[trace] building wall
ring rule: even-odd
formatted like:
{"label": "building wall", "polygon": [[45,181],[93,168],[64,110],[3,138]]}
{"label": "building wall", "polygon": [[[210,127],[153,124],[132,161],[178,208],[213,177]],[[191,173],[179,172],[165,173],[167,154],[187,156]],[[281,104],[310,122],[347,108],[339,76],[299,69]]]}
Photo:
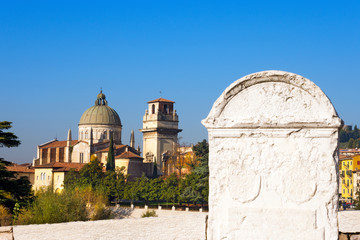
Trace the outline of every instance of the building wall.
{"label": "building wall", "polygon": [[34,175],[36,174],[29,172],[15,172],[16,178],[27,177],[32,185],[34,185]]}
{"label": "building wall", "polygon": [[143,163],[141,159],[133,159],[121,158],[119,159],[115,159],[115,168],[120,168],[124,167],[125,169],[125,174],[129,175],[128,178],[129,180],[133,180],[138,177],[141,177],[143,172]]}
{"label": "building wall", "polygon": [[110,132],[113,132],[113,138],[114,142],[121,144],[121,136],[122,130],[121,126],[103,125],[80,125],[79,128],[78,137],[79,135],[78,139],[81,140],[85,141],[90,142],[90,132],[92,127],[93,135],[93,143],[96,143],[101,142],[104,140],[109,140],[110,138]]}
{"label": "building wall", "polygon": [[[148,104],[148,111],[147,109],[143,118],[143,129],[141,130],[143,133],[143,151],[144,163],[155,162],[158,170],[158,174],[163,174],[165,170],[166,165],[164,161],[164,155],[172,155],[177,144],[177,138],[179,130],[178,127],[178,116],[173,108],[173,103],[154,102]],[[151,166],[145,170],[147,175],[152,175],[152,168]],[[166,107],[167,111],[164,111]]]}
{"label": "building wall", "polygon": [[353,197],[353,159],[346,159],[340,161],[340,183],[339,183],[341,186],[341,195],[343,199],[352,199]]}
{"label": "building wall", "polygon": [[54,191],[58,192],[62,190],[64,188],[63,185],[65,174],[65,172],[54,172],[54,178],[53,183],[54,181],[53,188],[54,186]]}
{"label": "building wall", "polygon": [[[74,146],[71,154],[71,162],[76,163],[87,163],[90,162],[90,147],[88,143],[84,142],[79,142]],[[81,161],[80,157],[80,153],[82,153],[83,158],[82,162]]]}
{"label": "building wall", "polygon": [[34,190],[38,190],[43,187],[46,187],[51,186],[53,179],[52,172],[52,168],[35,168],[35,175],[33,188]]}

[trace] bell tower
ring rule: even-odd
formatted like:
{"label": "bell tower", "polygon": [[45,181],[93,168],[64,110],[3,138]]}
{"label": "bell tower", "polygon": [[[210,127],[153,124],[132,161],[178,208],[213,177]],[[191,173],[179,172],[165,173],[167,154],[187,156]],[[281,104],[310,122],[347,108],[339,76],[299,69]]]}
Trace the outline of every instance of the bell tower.
{"label": "bell tower", "polygon": [[143,156],[146,169],[146,174],[149,176],[154,176],[155,168],[157,171],[156,175],[163,175],[166,162],[173,152],[178,140],[178,133],[182,131],[178,126],[179,121],[178,116],[174,107],[174,102],[163,98],[159,98],[148,102],[148,107],[143,118],[143,128],[139,130],[143,133]]}

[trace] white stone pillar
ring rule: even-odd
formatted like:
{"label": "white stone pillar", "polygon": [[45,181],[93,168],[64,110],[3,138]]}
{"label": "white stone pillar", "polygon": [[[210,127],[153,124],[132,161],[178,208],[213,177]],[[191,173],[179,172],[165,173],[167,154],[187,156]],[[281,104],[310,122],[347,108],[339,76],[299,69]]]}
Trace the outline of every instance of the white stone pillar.
{"label": "white stone pillar", "polygon": [[337,170],[338,158],[338,130],[342,123],[329,99],[312,81],[295,74],[279,71],[265,71],[246,76],[231,84],[215,102],[207,118],[202,122],[209,132],[209,162],[210,178],[208,239],[318,239],[338,239],[337,205],[338,201],[338,174]]}

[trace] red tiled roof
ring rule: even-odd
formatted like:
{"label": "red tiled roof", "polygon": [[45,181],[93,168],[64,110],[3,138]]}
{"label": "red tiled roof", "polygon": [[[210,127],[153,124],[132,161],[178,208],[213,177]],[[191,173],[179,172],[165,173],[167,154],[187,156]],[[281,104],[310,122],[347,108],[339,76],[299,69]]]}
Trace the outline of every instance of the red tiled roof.
{"label": "red tiled roof", "polygon": [[352,159],[352,157],[350,156],[344,155],[340,155],[339,158],[341,160]]}
{"label": "red tiled roof", "polygon": [[130,158],[128,159],[132,158],[143,159],[142,157],[132,152],[128,151],[126,152],[124,152],[119,155],[115,156],[115,158]]}
{"label": "red tiled roof", "polygon": [[34,173],[34,169],[32,167],[31,169],[31,164],[20,164],[22,165],[15,164],[11,164],[13,165],[6,166],[6,169],[11,172],[15,172],[30,173]]}
{"label": "red tiled roof", "polygon": [[149,103],[160,102],[175,103],[174,101],[168,100],[163,98],[159,98],[148,102]]}
{"label": "red tiled roof", "polygon": [[68,171],[71,169],[75,169],[75,171],[79,171],[85,164],[86,163],[71,163],[57,162],[53,162],[51,163],[45,164],[33,167],[36,168],[53,168],[53,171]]}
{"label": "red tiled roof", "polygon": [[[38,148],[57,148],[66,147],[67,145],[67,141],[56,141],[58,140],[51,142],[47,144],[41,146]],[[78,140],[74,140],[70,142],[71,146],[73,146],[79,142]]]}

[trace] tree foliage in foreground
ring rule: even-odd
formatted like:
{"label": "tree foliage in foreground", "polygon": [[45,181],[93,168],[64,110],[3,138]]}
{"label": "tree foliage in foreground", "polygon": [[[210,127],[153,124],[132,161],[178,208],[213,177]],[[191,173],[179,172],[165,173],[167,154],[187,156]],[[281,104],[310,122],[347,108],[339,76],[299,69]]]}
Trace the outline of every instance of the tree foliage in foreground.
{"label": "tree foliage in foreground", "polygon": [[127,177],[124,173],[124,169],[111,170],[104,173],[102,166],[95,156],[91,156],[91,161],[82,168],[78,174],[74,171],[70,171],[65,177],[64,183],[65,189],[70,189],[81,188],[85,186],[90,186],[94,189],[98,189],[105,193],[109,201],[114,201],[118,202],[122,200],[139,201],[143,201],[147,204],[153,202],[165,201],[172,204],[184,202],[189,203],[204,203],[208,201],[208,195],[209,187],[208,182],[209,178],[208,161],[208,144],[206,139],[192,147],[195,154],[196,161],[191,166],[191,173],[184,176],[178,176],[174,173],[166,177],[152,178],[148,178],[144,175],[138,178],[134,181],[127,181]]}
{"label": "tree foliage in foreground", "polygon": [[[17,202],[20,206],[25,206],[32,198],[31,185],[27,177],[22,177],[17,179],[15,173],[11,172],[6,169],[7,165],[8,166],[12,164],[0,157],[0,204],[12,211]],[[11,122],[6,121],[2,121],[0,124],[0,147],[17,147],[20,143],[17,136],[13,133],[3,131],[11,128]]]}

